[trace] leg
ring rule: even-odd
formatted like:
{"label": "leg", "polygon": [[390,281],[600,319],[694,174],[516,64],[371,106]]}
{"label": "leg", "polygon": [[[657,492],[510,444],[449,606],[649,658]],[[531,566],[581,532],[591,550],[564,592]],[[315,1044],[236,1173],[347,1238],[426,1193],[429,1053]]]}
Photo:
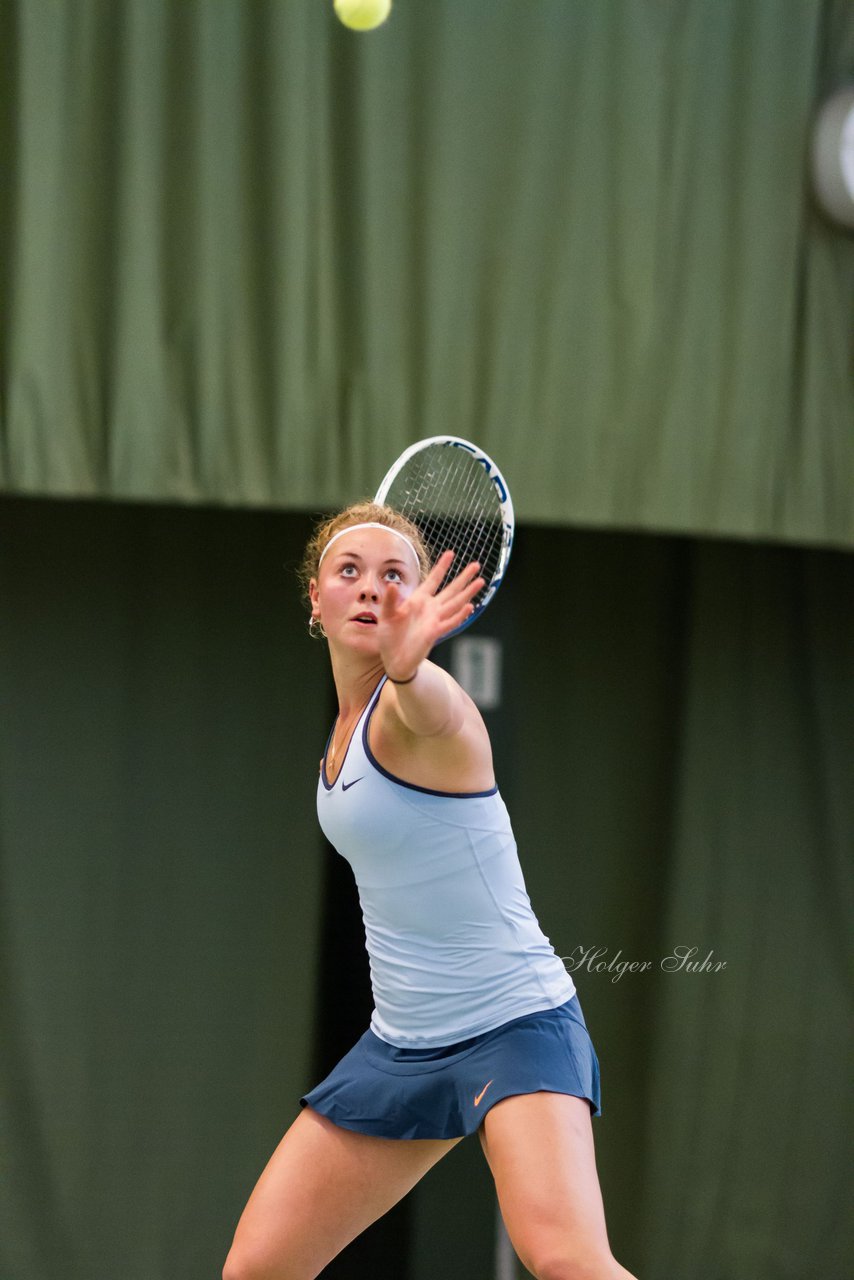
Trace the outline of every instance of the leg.
{"label": "leg", "polygon": [[511,1241],[524,1265],[540,1280],[634,1280],[630,1273],[616,1262],[610,1249],[596,1167],[589,1104],[583,1099],[546,1091],[505,1098],[490,1109],[478,1133],[495,1181],[499,1204]]}
{"label": "leg", "polygon": [[223,1280],[312,1280],[347,1244],[400,1200],[442,1156],[460,1140],[400,1140],[368,1136],[341,1128],[308,1107],[300,1113],[283,1138],[263,1172],[243,1212],[223,1272]]}

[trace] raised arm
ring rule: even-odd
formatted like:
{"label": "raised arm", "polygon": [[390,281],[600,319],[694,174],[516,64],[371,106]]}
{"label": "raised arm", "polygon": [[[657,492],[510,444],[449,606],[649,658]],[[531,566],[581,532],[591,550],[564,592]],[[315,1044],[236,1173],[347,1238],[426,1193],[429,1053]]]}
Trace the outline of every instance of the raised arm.
{"label": "raised arm", "polygon": [[393,583],[386,589],[378,620],[378,636],[382,663],[392,685],[396,711],[404,725],[416,736],[445,736],[458,733],[464,723],[467,701],[455,681],[442,669],[426,660],[434,645],[463,622],[472,612],[471,601],[484,584],[478,562],[472,562],[440,589],[440,585],[452,562],[454,553],[448,550],[440,556],[430,573],[409,597],[402,598]]}

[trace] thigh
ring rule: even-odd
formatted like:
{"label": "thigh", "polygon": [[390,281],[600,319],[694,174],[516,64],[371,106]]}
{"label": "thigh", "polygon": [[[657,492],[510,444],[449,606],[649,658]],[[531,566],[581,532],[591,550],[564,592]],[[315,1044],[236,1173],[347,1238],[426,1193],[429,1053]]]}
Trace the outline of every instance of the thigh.
{"label": "thigh", "polygon": [[495,1181],[498,1200],[510,1239],[524,1264],[536,1275],[561,1261],[572,1260],[591,1267],[602,1266],[601,1274],[609,1274],[612,1261],[595,1159],[590,1109],[586,1099],[555,1093],[541,1092],[508,1097],[491,1107],[478,1133]]}
{"label": "thigh", "polygon": [[301,1112],[282,1139],[256,1185],[240,1219],[224,1273],[225,1277],[250,1275],[279,1280],[309,1280],[364,1229],[390,1209],[459,1139],[440,1140],[379,1138],[341,1128],[308,1107]]}

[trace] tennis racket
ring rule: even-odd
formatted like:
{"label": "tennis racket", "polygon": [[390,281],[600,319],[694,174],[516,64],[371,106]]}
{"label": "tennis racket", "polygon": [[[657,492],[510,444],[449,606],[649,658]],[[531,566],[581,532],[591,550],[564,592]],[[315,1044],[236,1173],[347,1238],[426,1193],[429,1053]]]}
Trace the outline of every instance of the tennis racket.
{"label": "tennis racket", "polygon": [[474,444],[454,436],[438,436],[419,441],[407,448],[388,471],[378,489],[375,500],[403,514],[417,526],[428,549],[432,563],[448,548],[456,553],[445,582],[472,561],[478,561],[485,584],[472,600],[473,613],[444,639],[457,634],[475,622],[493,598],[505,574],[512,547],[515,525],[513,507],[508,487],[493,460]]}

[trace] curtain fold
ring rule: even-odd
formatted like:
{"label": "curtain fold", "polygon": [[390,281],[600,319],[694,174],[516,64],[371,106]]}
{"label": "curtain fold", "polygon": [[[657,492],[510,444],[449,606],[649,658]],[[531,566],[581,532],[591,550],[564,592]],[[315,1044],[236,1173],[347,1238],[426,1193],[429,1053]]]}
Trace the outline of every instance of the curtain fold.
{"label": "curtain fold", "polygon": [[320,756],[328,694],[326,668],[309,642],[292,572],[306,523],[297,517],[76,503],[0,503],[0,1030],[0,1275],[18,1280],[200,1278],[220,1272],[242,1205],[311,1083],[322,881],[310,766],[291,770],[293,743]]}
{"label": "curtain fold", "polygon": [[[328,1053],[340,1051],[345,1022],[336,1012],[358,969],[340,882],[353,878],[337,859],[338,899],[324,891],[325,854],[314,815],[315,771],[330,725],[327,655],[308,639],[294,571],[311,523],[306,515],[0,498],[0,1178],[0,1274],[19,1280],[203,1280],[221,1268],[237,1215]],[[491,637],[501,648],[501,706],[488,714],[498,783],[509,809],[530,897],[545,932],[572,972],[602,1067],[603,1113],[593,1124],[612,1246],[624,1265],[645,1280],[844,1279],[853,1243],[845,1214],[850,1142],[852,809],[850,770],[854,716],[854,558],[838,552],[522,526],[507,581],[476,628],[436,651],[453,670],[458,645]],[[451,1280],[490,1274],[494,1198],[477,1142],[417,1188],[410,1209],[413,1280],[440,1272]]]}
{"label": "curtain fold", "polygon": [[392,459],[414,438],[448,432],[478,439],[512,477],[518,512],[527,521],[734,536],[850,547],[854,541],[854,381],[851,376],[854,240],[819,217],[808,191],[809,129],[820,102],[854,66],[854,13],[845,0],[583,3],[579,0],[399,0],[388,23],[369,36],[346,32],[321,0],[13,0],[3,8],[8,107],[0,132],[6,187],[0,206],[0,246],[4,283],[0,485],[6,492],[322,509],[373,490]]}
{"label": "curtain fold", "polygon": [[[652,1049],[652,1087],[647,1103],[645,1209],[651,1224],[644,1257],[651,1276],[845,1276],[854,1244],[845,1180],[837,1177],[850,1146],[849,1068],[853,1052],[851,920],[854,916],[851,761],[854,751],[854,603],[850,559],[764,549],[704,546],[697,550],[690,675],[680,722],[681,743],[665,928],[671,943],[702,942],[697,960],[727,961],[725,972],[675,970],[661,984]],[[662,1200],[672,1206],[669,1215],[653,1211]]]}

